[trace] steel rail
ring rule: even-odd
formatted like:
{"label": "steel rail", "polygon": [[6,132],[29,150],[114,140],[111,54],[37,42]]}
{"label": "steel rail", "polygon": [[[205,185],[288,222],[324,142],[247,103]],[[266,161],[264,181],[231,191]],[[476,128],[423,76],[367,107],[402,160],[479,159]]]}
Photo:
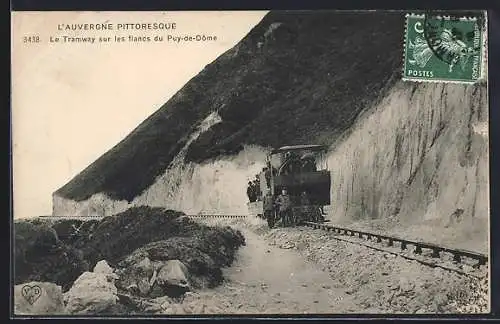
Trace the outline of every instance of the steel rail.
{"label": "steel rail", "polygon": [[[100,220],[104,218],[110,216],[78,216],[68,215],[66,216],[40,216],[38,217],[42,219],[53,220]],[[245,218],[249,216],[245,215],[233,215],[211,214],[193,214],[191,215],[180,215],[180,217],[201,218]]]}
{"label": "steel rail", "polygon": [[212,214],[197,214],[195,215],[181,215],[183,216],[193,218],[244,218],[249,217],[246,215],[224,215],[218,214],[220,215]]}
{"label": "steel rail", "polygon": [[301,224],[314,228],[328,231],[332,231],[338,234],[350,236],[356,236],[371,241],[375,238],[378,243],[387,242],[387,246],[392,247],[396,241],[400,244],[400,250],[407,250],[409,245],[414,246],[414,254],[422,254],[424,248],[432,251],[432,258],[440,258],[442,252],[453,254],[453,262],[462,263],[462,258],[464,257],[472,259],[477,261],[473,268],[478,268],[488,262],[488,256],[484,254],[462,249],[457,249],[424,242],[405,239],[399,237],[386,235],[351,229],[325,224],[305,221],[301,223]]}
{"label": "steel rail", "polygon": [[96,220],[100,220],[109,216],[92,216],[94,215],[86,216],[78,216],[68,215],[66,216],[38,216],[37,218],[49,220]]}

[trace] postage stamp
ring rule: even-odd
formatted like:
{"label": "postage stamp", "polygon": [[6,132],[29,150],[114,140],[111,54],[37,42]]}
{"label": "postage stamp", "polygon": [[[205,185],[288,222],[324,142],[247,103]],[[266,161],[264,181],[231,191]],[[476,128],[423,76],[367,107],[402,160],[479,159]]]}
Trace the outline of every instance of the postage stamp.
{"label": "postage stamp", "polygon": [[485,28],[477,18],[471,17],[456,18],[448,16],[406,14],[405,47],[403,80],[416,81],[428,81],[470,83],[474,83],[484,78]]}

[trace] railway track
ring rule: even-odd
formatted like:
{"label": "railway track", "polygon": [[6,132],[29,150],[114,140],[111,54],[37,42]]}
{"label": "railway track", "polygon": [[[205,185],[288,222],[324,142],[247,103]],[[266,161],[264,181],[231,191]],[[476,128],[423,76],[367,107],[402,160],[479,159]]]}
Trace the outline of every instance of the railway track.
{"label": "railway track", "polygon": [[37,217],[40,219],[47,220],[54,220],[52,221],[59,220],[80,220],[87,221],[96,220],[100,220],[106,217],[107,216],[75,216],[69,215],[67,216],[41,216]]}
{"label": "railway track", "polygon": [[410,240],[398,237],[345,228],[327,224],[311,222],[303,222],[302,224],[311,228],[324,230],[336,234],[331,237],[335,239],[364,246],[375,250],[400,256],[406,259],[418,262],[427,266],[440,268],[479,279],[485,275],[481,272],[488,263],[488,256],[481,253],[461,249],[457,249],[424,242]]}
{"label": "railway track", "polygon": [[196,215],[185,215],[185,216],[196,219],[197,218],[208,218],[227,219],[243,219],[249,216],[245,215],[224,215],[206,214],[198,214]]}
{"label": "railway track", "polygon": [[[488,256],[484,254],[462,249],[457,249],[419,241],[415,241],[390,235],[381,234],[346,228],[323,223],[307,222],[302,222],[301,225],[333,233],[332,238],[337,240],[360,245],[375,250],[400,256],[406,259],[418,262],[424,265],[432,267],[437,267],[479,279],[483,276],[480,270],[488,265]],[[246,219],[247,215],[198,214],[197,214],[195,215],[183,215],[186,217],[203,220]],[[83,220],[87,221],[92,220],[99,220],[104,218],[104,216],[43,216],[40,218],[49,220],[72,219]]]}
{"label": "railway track", "polygon": [[[73,216],[70,215],[66,216],[39,216],[40,219],[51,220],[82,220],[86,221],[95,220],[100,220],[109,216]],[[193,218],[195,219],[200,218],[233,219],[242,219],[248,217],[247,215],[230,215],[210,214],[195,214],[191,215],[182,215],[185,217]]]}

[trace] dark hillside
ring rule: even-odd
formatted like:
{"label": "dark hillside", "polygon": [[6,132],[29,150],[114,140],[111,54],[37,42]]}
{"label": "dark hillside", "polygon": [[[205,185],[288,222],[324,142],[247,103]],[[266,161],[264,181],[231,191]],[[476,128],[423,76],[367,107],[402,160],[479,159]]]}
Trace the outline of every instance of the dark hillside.
{"label": "dark hillside", "polygon": [[80,202],[99,192],[105,192],[110,198],[130,201],[153,183],[155,177],[163,173],[198,124],[213,111],[218,111],[223,121],[202,134],[188,149],[187,160],[198,162],[221,155],[237,153],[245,143],[272,146],[315,142],[332,143],[342,131],[349,127],[360,112],[371,105],[398,78],[402,57],[404,18],[401,13],[303,12],[271,12],[237,45],[205,68],[155,113],[138,126],[131,134],[56,192],[60,196]]}

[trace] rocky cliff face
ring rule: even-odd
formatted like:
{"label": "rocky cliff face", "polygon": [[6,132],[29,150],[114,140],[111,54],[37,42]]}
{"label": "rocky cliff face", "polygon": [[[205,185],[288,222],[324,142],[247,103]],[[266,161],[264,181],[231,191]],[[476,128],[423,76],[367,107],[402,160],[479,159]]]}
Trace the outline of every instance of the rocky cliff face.
{"label": "rocky cliff face", "polygon": [[339,13],[271,12],[237,45],[203,70],[159,110],[135,129],[129,136],[54,194],[54,214],[75,215],[97,214],[108,215],[139,205],[162,206],[190,213],[207,212],[246,214],[246,181],[262,168],[266,152],[273,146],[310,143],[331,145],[329,168],[332,172],[330,217],[337,222],[390,231],[405,232],[418,238],[457,244],[484,250],[487,244],[488,190],[487,85],[427,84],[409,83],[399,80],[402,55],[404,20],[400,13]]}
{"label": "rocky cliff face", "polygon": [[489,214],[488,119],[487,87],[483,85],[433,84],[416,84],[399,82],[382,102],[359,119],[355,126],[343,137],[330,155],[329,162],[332,173],[332,200],[331,213],[337,222],[342,222],[377,225],[380,229],[395,232],[407,231],[410,224],[415,237],[432,241],[439,240],[443,243],[462,244],[486,252]]}

